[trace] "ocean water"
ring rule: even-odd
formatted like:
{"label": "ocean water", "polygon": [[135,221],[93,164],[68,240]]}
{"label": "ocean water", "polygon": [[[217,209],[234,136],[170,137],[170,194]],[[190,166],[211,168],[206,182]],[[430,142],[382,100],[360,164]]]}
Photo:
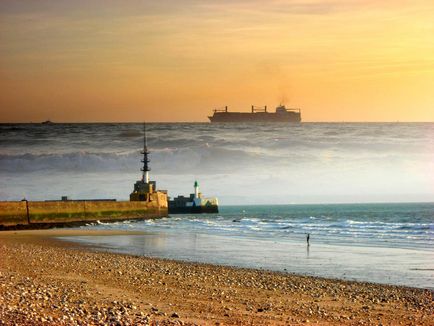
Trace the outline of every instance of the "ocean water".
{"label": "ocean water", "polygon": [[131,223],[104,223],[92,226],[92,228],[123,230],[131,230],[170,233],[190,233],[210,234],[228,237],[248,237],[254,239],[270,239],[274,241],[293,240],[304,244],[306,240],[306,234],[310,233],[310,239],[316,243],[327,244],[338,244],[344,246],[362,246],[379,247],[434,251],[434,203],[395,204],[344,204],[310,205],[274,205],[242,206],[222,206],[218,214],[173,214],[168,218]]}
{"label": "ocean water", "polygon": [[[262,268],[313,275],[434,288],[434,123],[305,123],[298,125],[271,124],[259,125],[153,124],[148,125],[148,142],[151,153],[151,179],[156,180],[159,188],[168,190],[171,196],[190,193],[196,179],[205,195],[218,196],[222,211],[215,215],[179,215],[153,221],[93,225],[88,228],[140,230],[145,235],[105,237],[77,237],[71,240],[83,242],[108,250],[137,254],[248,267]],[[63,195],[78,199],[93,198],[127,199],[135,181],[140,177],[140,149],[142,145],[142,124],[2,124],[0,128],[0,200],[18,200],[24,197],[30,200],[58,199]],[[306,247],[306,233],[311,235],[311,247]]]}

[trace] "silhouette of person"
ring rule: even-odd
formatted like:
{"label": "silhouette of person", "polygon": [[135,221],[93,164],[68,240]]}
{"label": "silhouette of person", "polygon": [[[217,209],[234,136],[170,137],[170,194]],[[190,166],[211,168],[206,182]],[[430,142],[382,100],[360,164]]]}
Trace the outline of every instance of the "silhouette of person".
{"label": "silhouette of person", "polygon": [[307,236],[306,240],[307,238],[307,246],[310,246],[310,235],[308,232]]}

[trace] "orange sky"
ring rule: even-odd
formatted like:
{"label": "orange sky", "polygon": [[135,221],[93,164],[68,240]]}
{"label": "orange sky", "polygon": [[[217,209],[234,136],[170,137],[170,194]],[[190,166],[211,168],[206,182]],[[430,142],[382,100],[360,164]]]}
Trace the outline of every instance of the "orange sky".
{"label": "orange sky", "polygon": [[434,121],[434,0],[392,0],[388,1],[358,0],[215,0],[163,0],[159,1],[137,0],[126,1],[104,0],[93,1],[41,0],[15,1],[1,0],[0,8],[0,122],[24,122],[50,119],[56,121],[204,121],[214,107],[228,105],[230,109],[248,111],[251,104],[273,107],[283,101],[290,106],[301,107],[303,121]]}

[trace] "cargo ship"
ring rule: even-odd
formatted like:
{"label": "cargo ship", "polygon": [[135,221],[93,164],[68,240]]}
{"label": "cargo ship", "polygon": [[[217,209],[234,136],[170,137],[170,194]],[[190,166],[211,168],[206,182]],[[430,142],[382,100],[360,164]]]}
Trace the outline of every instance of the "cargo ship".
{"label": "cargo ship", "polygon": [[194,193],[190,194],[188,197],[180,195],[169,201],[169,214],[190,214],[213,213],[218,213],[218,200],[216,197],[208,198],[203,197],[201,192],[199,190],[199,186],[197,181],[195,181],[194,186]]}
{"label": "cargo ship", "polygon": [[229,112],[227,106],[223,109],[215,109],[213,116],[208,117],[211,123],[240,123],[263,122],[280,122],[301,123],[301,110],[297,108],[287,108],[283,105],[279,105],[274,112],[268,112],[267,107],[268,106],[260,107],[251,106],[251,112]]}

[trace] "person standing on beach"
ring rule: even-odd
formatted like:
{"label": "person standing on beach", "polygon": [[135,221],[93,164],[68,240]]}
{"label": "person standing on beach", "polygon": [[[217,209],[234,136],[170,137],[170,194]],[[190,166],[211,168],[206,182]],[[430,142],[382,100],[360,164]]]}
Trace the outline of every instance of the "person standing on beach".
{"label": "person standing on beach", "polygon": [[306,237],[307,241],[307,246],[310,246],[310,235],[311,234],[307,233],[307,239]]}

